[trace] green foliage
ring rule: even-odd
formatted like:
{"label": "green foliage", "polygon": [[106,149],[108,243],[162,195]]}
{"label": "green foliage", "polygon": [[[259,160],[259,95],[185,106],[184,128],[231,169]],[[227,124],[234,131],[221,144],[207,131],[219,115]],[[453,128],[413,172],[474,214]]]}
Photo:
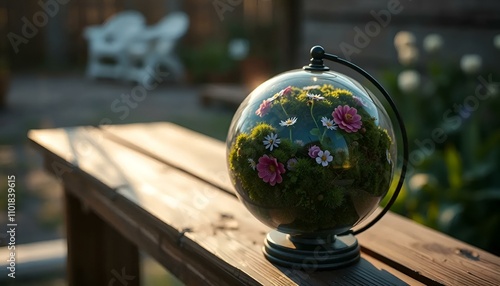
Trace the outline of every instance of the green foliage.
{"label": "green foliage", "polygon": [[194,80],[197,82],[203,82],[210,81],[212,77],[227,77],[232,76],[231,72],[236,68],[236,62],[229,57],[227,49],[227,43],[224,41],[211,40],[213,41],[208,41],[199,46],[191,47],[184,47],[178,52]]}
{"label": "green foliage", "polygon": [[[274,222],[279,227],[305,231],[316,231],[349,228],[368,212],[385,194],[389,187],[392,167],[392,163],[388,160],[387,153],[392,143],[387,131],[376,124],[376,120],[361,104],[350,91],[336,88],[329,84],[309,90],[293,87],[280,91],[263,103],[272,105],[261,118],[256,115],[246,119],[250,129],[238,134],[229,151],[229,162],[232,178],[240,192],[255,209],[269,209],[259,214]],[[362,118],[362,128],[350,134],[342,129],[330,130],[320,122],[322,117],[332,118],[334,109],[340,105],[357,106],[357,112]],[[281,173],[283,181],[272,185],[259,177],[259,172],[255,167],[264,156],[268,156],[284,166],[286,171]],[[307,154],[313,145],[324,151],[328,150],[334,158],[325,167]],[[279,146],[271,149],[264,144],[271,134],[276,134],[280,141]],[[297,116],[297,121],[290,126],[281,126],[280,122]],[[318,95],[317,99],[311,98],[311,94]],[[254,110],[249,114],[256,114]],[[293,163],[290,168],[289,162]]]}
{"label": "green foliage", "polygon": [[[401,71],[388,71],[385,76],[386,85],[400,108],[408,131],[410,147],[409,175],[402,193],[393,208],[397,212],[426,225],[434,228],[499,255],[500,225],[500,213],[498,209],[500,202],[500,178],[498,174],[500,158],[500,121],[498,115],[500,104],[498,96],[500,74],[484,70],[478,75],[468,75],[458,69],[458,63],[446,65],[434,60],[418,71],[421,78],[419,86],[416,90],[403,92],[398,85],[398,75]],[[484,85],[488,81],[492,85]]]}

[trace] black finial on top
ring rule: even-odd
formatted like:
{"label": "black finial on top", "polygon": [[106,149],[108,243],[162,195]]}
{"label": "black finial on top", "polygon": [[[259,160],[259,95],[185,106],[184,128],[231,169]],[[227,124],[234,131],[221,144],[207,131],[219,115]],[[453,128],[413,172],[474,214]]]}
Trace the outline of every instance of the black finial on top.
{"label": "black finial on top", "polygon": [[304,70],[313,71],[327,71],[330,69],[326,66],[324,66],[323,61],[323,57],[324,59],[325,52],[324,48],[318,45],[313,47],[312,47],[310,51],[311,56],[310,63],[308,66],[304,66],[303,68]]}
{"label": "black finial on top", "polygon": [[312,47],[310,51],[311,57],[314,59],[322,59],[325,53],[324,47],[317,45],[313,47]]}

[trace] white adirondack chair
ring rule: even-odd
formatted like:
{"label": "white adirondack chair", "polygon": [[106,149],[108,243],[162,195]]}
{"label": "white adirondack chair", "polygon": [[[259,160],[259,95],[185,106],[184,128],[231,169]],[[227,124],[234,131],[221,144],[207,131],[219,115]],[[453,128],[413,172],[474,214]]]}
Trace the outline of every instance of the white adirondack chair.
{"label": "white adirondack chair", "polygon": [[119,79],[123,78],[129,65],[127,54],[127,48],[130,44],[131,40],[135,38],[137,34],[144,30],[145,24],[145,19],[141,13],[134,11],[125,11],[117,14],[108,19],[103,25],[87,27],[84,31],[84,36],[88,41],[88,53],[87,76],[94,78],[106,78]]}
{"label": "white adirondack chair", "polygon": [[172,12],[152,27],[147,27],[144,31],[137,35],[127,49],[128,62],[130,65],[127,69],[125,79],[136,82],[146,86],[154,82],[158,83],[167,79],[181,80],[184,75],[184,69],[183,65],[175,52],[175,48],[178,41],[187,31],[189,24],[189,18],[184,12]]}

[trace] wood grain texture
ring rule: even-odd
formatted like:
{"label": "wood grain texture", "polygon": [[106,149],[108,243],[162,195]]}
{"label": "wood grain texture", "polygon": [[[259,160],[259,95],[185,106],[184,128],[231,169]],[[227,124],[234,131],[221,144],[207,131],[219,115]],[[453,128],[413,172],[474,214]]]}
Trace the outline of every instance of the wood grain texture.
{"label": "wood grain texture", "polygon": [[[373,283],[379,281],[379,285],[399,285],[414,284],[418,282],[380,262],[372,263],[363,256],[362,263],[340,271],[309,273],[274,266],[263,257],[261,250],[265,234],[269,229],[255,220],[233,196],[184,172],[113,142],[102,139],[97,148],[103,152],[93,154],[86,152],[86,158],[103,153],[113,158],[116,164],[128,167],[120,169],[120,179],[113,183],[114,188],[88,180],[87,176],[92,176],[99,181],[103,175],[98,168],[94,170],[86,165],[65,176],[65,183],[77,197],[106,221],[118,229],[120,233],[151,254],[175,274],[189,284],[198,284],[202,281],[209,281],[215,285],[233,285],[237,284],[252,285],[327,285],[333,281]],[[89,129],[80,129],[80,138],[87,136],[97,138],[99,130]],[[58,147],[60,140],[45,146],[56,156],[60,150],[70,150]],[[31,133],[31,138],[36,141],[36,134]],[[63,129],[49,132],[65,132]],[[101,161],[97,159],[85,159],[97,162]]]}
{"label": "wood grain texture", "polygon": [[116,141],[123,145],[131,144],[142,149],[140,151],[151,157],[155,158],[163,163],[187,172],[220,188],[223,190],[235,194],[227,171],[225,145],[220,141],[196,132],[187,129],[171,123],[151,123],[149,124],[141,124],[119,125],[102,128],[103,132],[102,136],[111,140]]}
{"label": "wood grain texture", "polygon": [[[169,192],[167,197],[162,200],[173,206],[181,207],[183,218],[177,218],[174,222],[164,215],[172,216],[172,212],[154,212],[162,208],[162,204],[155,207],[158,197],[155,192],[153,186],[156,180],[153,175],[157,174],[156,169],[146,168],[147,174],[139,170],[131,172],[151,184],[146,189],[146,194],[154,196],[150,202],[143,197],[143,205],[146,209],[151,208],[152,214],[171,225],[182,223],[181,219],[186,220],[184,225],[178,225],[177,229],[189,229],[185,236],[189,237],[193,236],[196,243],[191,246],[202,253],[216,253],[221,259],[215,260],[221,263],[220,267],[226,267],[225,271],[229,271],[241,281],[245,281],[241,272],[251,274],[252,278],[248,283],[255,280],[263,284],[268,284],[274,281],[282,281],[286,284],[291,282],[280,272],[269,272],[275,268],[263,258],[261,251],[264,236],[268,229],[254,219],[234,198],[201,181],[188,180],[190,176],[184,173],[176,173],[174,167],[170,171],[178,175],[168,177],[169,186],[173,186],[177,189],[183,190],[184,194]],[[339,278],[339,271],[327,275],[309,274],[298,271],[293,271],[296,281],[302,284],[307,283],[311,285],[330,282]],[[360,273],[358,280],[364,280],[364,284],[371,283],[372,277],[378,275],[379,271],[376,267],[371,267],[369,271],[363,268],[358,269],[356,266],[351,268],[351,273]],[[417,283],[404,275],[399,279],[392,275],[385,275],[384,283],[403,284],[401,278],[413,284]],[[197,190],[197,193],[185,194],[187,190]],[[233,265],[241,265],[237,268],[227,266],[228,261]],[[200,214],[195,211],[200,209],[207,212]],[[369,276],[360,275],[366,272],[373,274]],[[161,162],[157,162],[160,168],[165,168]],[[285,267],[279,271],[290,272]],[[139,158],[134,158],[134,162],[141,162]],[[391,269],[386,267],[386,272],[390,274]],[[235,226],[227,221],[237,222]],[[139,166],[146,166],[142,162]]]}
{"label": "wood grain texture", "polygon": [[500,285],[500,258],[484,251],[426,227],[415,223],[406,218],[390,213],[372,228],[366,232],[358,235],[359,242],[363,246],[364,251],[407,274],[427,284],[464,285]]}
{"label": "wood grain texture", "polygon": [[[92,128],[81,128],[73,130],[72,141],[67,135],[68,129],[34,131],[29,134],[30,139],[61,164],[67,161],[78,162],[78,168],[67,175],[80,182],[66,182],[71,186],[86,185],[85,189],[74,190],[82,201],[89,201],[89,205],[105,220],[116,227],[122,234],[147,251],[184,281],[202,281],[206,279],[220,285],[238,282],[250,285],[288,285],[292,284],[309,285],[347,284],[382,285],[426,284],[479,285],[492,285],[499,284],[500,271],[499,258],[466,244],[420,226],[397,215],[390,213],[373,228],[359,236],[363,251],[361,263],[343,270],[309,273],[274,266],[263,257],[261,250],[264,234],[268,229],[252,217],[236,199],[226,171],[224,143],[167,123],[157,123],[107,127],[105,131]],[[468,252],[477,254],[480,259],[471,260],[463,255]],[[87,142],[87,147],[78,142]],[[137,144],[140,152],[134,151]]]}
{"label": "wood grain texture", "polygon": [[[389,212],[382,220],[369,230],[358,236],[363,250],[371,255],[422,282],[449,285],[500,285],[500,258],[484,251],[418,224],[393,213]],[[213,140],[210,145],[205,145],[201,150],[197,148],[190,148],[191,156],[203,158],[205,153],[214,154],[209,160],[216,160],[220,162],[208,165],[198,161],[184,161],[180,159],[171,159],[182,152],[183,145],[168,145],[167,149],[162,149],[162,144],[158,143],[147,144],[140,146],[150,152],[156,152],[164,161],[175,161],[176,166],[182,169],[189,168],[196,169],[198,176],[229,192],[235,192],[227,177],[221,176],[216,180],[210,177],[214,174],[222,174],[227,169],[221,158],[225,150],[225,143]],[[169,136],[175,137],[177,142],[188,141],[193,132],[168,123],[154,123],[152,128],[146,128],[142,125],[136,125],[118,126],[109,131],[126,141],[128,133],[153,139],[168,140]],[[196,142],[200,144],[206,136],[196,133]],[[153,134],[163,134],[156,138]]]}
{"label": "wood grain texture", "polygon": [[[261,249],[251,241],[252,233],[260,233],[260,240],[267,229],[247,213],[234,197],[183,172],[140,154],[111,141],[101,140],[95,148],[103,152],[87,153],[82,158],[75,153],[75,158],[95,162],[102,161],[91,157],[104,153],[114,158],[117,164],[128,167],[120,171],[120,179],[112,183],[112,187],[108,188],[104,185],[96,186],[89,185],[85,177],[85,173],[101,180],[104,174],[97,168],[93,169],[89,164],[80,164],[80,169],[66,175],[66,185],[84,202],[102,217],[121,230],[122,234],[130,238],[142,248],[153,250],[153,254],[159,250],[172,253],[169,258],[177,257],[180,264],[186,265],[175,274],[180,277],[188,277],[195,285],[205,280],[212,281],[214,285],[234,285],[239,282],[250,285],[268,284],[283,274],[260,255],[258,261],[246,262],[264,264],[261,268],[269,271],[261,272],[243,271],[231,261],[224,261],[219,256],[226,243],[221,243],[218,248],[208,252],[204,245],[206,239],[200,239],[199,243],[188,239],[187,233],[196,232],[198,238],[208,238],[221,233],[221,240],[226,234],[234,238],[233,244],[250,244],[255,257]],[[237,221],[237,229],[225,229],[217,226],[221,219],[229,219]],[[93,138],[101,131],[94,129],[81,129],[78,135],[82,138],[87,136]],[[60,148],[59,142],[67,143],[58,140],[51,143],[49,148],[55,155],[61,150],[69,150],[72,148]],[[285,277],[280,279],[282,285],[289,285],[294,283]],[[198,279],[192,280],[194,271],[198,272]],[[54,133],[67,131],[61,129],[49,132]],[[62,154],[61,158],[69,158],[69,154]],[[61,135],[52,137],[60,140]],[[238,247],[243,250],[249,247]]]}

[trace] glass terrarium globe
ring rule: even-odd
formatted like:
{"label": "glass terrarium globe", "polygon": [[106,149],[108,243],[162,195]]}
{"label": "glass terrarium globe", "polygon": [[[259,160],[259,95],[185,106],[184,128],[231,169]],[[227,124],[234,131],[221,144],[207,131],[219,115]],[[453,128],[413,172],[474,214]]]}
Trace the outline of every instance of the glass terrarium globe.
{"label": "glass terrarium globe", "polygon": [[263,83],[250,94],[239,107],[232,121],[227,140],[227,157],[229,173],[239,198],[252,214],[262,222],[280,232],[292,235],[317,234],[341,234],[359,224],[374,211],[389,189],[392,181],[397,150],[391,121],[379,100],[364,86],[355,80],[343,74],[331,71],[310,71],[302,69],[280,74]]}

